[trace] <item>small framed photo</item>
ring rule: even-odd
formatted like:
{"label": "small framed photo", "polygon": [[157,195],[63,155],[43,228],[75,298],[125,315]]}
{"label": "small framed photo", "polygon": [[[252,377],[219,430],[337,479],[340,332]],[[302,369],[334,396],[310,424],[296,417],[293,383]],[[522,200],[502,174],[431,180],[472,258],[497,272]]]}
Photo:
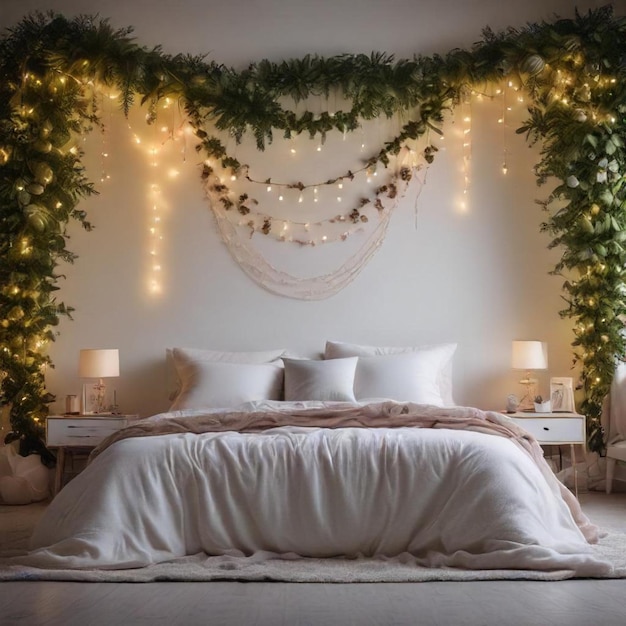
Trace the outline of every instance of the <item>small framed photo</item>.
{"label": "small framed photo", "polygon": [[550,379],[550,396],[552,412],[575,412],[573,378],[567,377],[554,377]]}

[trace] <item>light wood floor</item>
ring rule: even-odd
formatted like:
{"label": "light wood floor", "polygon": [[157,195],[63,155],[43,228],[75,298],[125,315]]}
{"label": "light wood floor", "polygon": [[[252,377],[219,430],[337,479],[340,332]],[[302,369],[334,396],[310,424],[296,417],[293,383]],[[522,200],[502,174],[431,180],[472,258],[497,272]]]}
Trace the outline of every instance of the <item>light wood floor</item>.
{"label": "light wood floor", "polygon": [[[208,583],[151,583],[147,584],[28,582],[0,583],[0,625],[53,626],[151,625],[182,626],[207,625],[276,626],[280,625],[377,626],[426,625],[449,626],[465,625],[544,626],[624,626],[626,622],[626,580],[573,580],[556,582],[497,581],[493,582],[374,584],[309,584],[212,582]],[[592,520],[604,527],[626,532],[626,494],[581,494],[583,507]]]}

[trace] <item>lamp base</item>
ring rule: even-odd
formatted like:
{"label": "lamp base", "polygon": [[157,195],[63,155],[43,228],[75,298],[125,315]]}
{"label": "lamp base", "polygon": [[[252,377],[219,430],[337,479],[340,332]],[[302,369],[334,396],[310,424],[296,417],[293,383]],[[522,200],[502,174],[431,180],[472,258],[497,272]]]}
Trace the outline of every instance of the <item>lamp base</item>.
{"label": "lamp base", "polygon": [[526,378],[519,381],[524,388],[524,394],[521,399],[517,410],[521,412],[534,412],[534,402],[536,395],[536,386],[537,380],[527,376]]}
{"label": "lamp base", "polygon": [[87,384],[83,384],[83,387],[81,401],[81,414],[87,415],[107,413],[111,412],[106,408],[106,386],[101,379],[98,383]]}

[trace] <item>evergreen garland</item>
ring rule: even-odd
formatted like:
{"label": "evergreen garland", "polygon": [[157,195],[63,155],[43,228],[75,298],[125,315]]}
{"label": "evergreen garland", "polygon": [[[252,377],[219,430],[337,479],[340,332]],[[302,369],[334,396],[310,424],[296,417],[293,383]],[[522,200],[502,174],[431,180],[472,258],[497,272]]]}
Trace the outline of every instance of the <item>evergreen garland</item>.
{"label": "evergreen garland", "polygon": [[[390,155],[397,154],[408,141],[439,130],[446,110],[452,108],[469,89],[488,81],[510,80],[527,91],[533,100],[528,119],[518,131],[543,144],[537,170],[538,182],[560,181],[543,203],[548,216],[542,228],[553,237],[550,245],[564,251],[554,272],[563,275],[566,307],[560,314],[575,320],[574,362],[581,362],[585,397],[580,408],[587,416],[590,450],[600,451],[604,445],[599,416],[618,360],[624,356],[623,318],[626,314],[624,272],[626,261],[626,110],[626,23],[608,6],[585,14],[496,33],[486,28],[481,41],[468,50],[454,50],[446,55],[397,60],[383,53],[344,55],[328,58],[310,55],[277,63],[263,60],[240,71],[195,56],[163,54],[159,48],[147,49],[134,43],[131,29],[113,30],[107,21],[87,16],[69,19],[55,13],[30,15],[0,39],[0,294],[0,404],[9,405],[13,434],[27,443],[40,437],[51,396],[45,391],[43,369],[50,364],[44,344],[55,339],[54,325],[72,310],[55,299],[58,262],[75,260],[66,246],[68,221],[77,219],[88,231],[91,227],[78,202],[95,191],[83,172],[80,153],[71,140],[100,123],[93,84],[113,86],[121,92],[122,109],[126,114],[137,96],[148,109],[154,122],[157,103],[165,96],[181,100],[199,140],[198,149],[237,173],[242,168],[209,129],[228,130],[238,141],[249,132],[261,151],[277,131],[287,138],[302,133],[323,138],[330,131],[350,132],[359,128],[361,121],[402,113],[406,121],[398,136],[364,161],[364,165],[388,164]],[[348,110],[297,113],[281,104],[288,98],[296,104],[312,96],[329,97],[335,93],[350,105]],[[435,149],[426,147],[425,157],[431,162]]]}

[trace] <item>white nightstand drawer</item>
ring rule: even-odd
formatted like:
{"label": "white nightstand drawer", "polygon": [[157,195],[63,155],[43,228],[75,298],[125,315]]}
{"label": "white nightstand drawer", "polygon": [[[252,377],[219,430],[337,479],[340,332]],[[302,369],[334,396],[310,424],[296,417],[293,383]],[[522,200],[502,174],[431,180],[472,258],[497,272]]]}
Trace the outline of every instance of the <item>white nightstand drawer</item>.
{"label": "white nightstand drawer", "polygon": [[48,446],[78,446],[93,447],[100,443],[104,438],[126,426],[128,422],[128,416],[83,416],[77,417],[49,416],[47,420],[47,432],[46,441]]}
{"label": "white nightstand drawer", "polygon": [[515,423],[530,433],[541,443],[549,444],[564,443],[578,443],[583,444],[585,441],[585,419],[583,416],[553,417],[510,417]]}

